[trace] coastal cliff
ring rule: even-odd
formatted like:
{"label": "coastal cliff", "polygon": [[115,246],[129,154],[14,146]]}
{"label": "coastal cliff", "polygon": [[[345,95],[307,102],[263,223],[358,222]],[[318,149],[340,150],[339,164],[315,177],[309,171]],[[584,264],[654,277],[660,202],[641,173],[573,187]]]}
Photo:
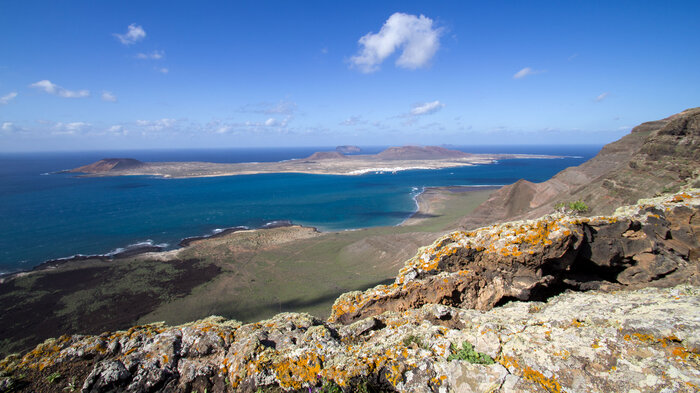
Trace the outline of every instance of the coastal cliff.
{"label": "coastal cliff", "polygon": [[[699,154],[700,109],[695,108],[660,121],[643,124],[621,140],[605,147],[597,157],[576,168],[569,168],[547,182],[537,184],[522,181],[501,189],[462,222],[469,228],[447,233],[406,261],[393,282],[361,291],[346,292],[338,297],[327,321],[304,313],[280,313],[267,320],[246,324],[217,316],[175,326],[156,323],[92,335],[67,335],[51,339],[22,355],[12,355],[0,361],[0,391],[53,392],[141,392],[164,391],[189,392],[352,392],[356,391],[445,392],[660,392],[697,392],[700,386],[700,223]],[[588,216],[554,212],[553,203],[583,200],[592,208]],[[476,222],[491,221],[477,229]]]}
{"label": "coastal cliff", "polygon": [[541,184],[522,180],[502,188],[471,214],[462,220],[462,225],[467,228],[487,225],[499,221],[523,218],[534,218],[553,212],[555,203],[581,200],[591,208],[588,214],[610,214],[619,206],[633,203],[639,199],[665,192],[677,191],[680,185],[699,175],[700,163],[700,108],[692,108],[661,120],[647,122],[633,128],[631,133],[616,141],[605,146],[595,157],[579,166],[568,168]]}
{"label": "coastal cliff", "polygon": [[11,356],[0,362],[0,387],[7,391],[61,391],[65,388],[86,392],[209,391],[215,392],[314,391],[488,392],[567,391],[698,391],[700,363],[698,265],[700,253],[700,189],[690,190],[619,209],[615,215],[586,218],[556,215],[533,221],[509,222],[467,233],[458,231],[439,239],[409,260],[393,284],[343,295],[337,300],[331,318],[326,322],[307,314],[281,313],[272,319],[244,325],[218,316],[174,327],[155,324],[92,336],[64,336],[47,341],[23,356]]}

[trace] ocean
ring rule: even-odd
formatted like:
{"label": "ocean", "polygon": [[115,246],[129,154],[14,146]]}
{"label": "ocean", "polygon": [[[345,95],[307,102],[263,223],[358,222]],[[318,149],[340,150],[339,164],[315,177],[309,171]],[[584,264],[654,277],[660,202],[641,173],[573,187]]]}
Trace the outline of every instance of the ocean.
{"label": "ocean", "polygon": [[[317,151],[334,149],[324,147],[260,149],[174,150],[150,150],[46,153],[0,153],[0,273],[29,269],[47,260],[77,255],[104,254],[142,243],[159,245],[172,250],[182,238],[211,234],[226,228],[240,226],[259,228],[273,221],[284,220],[315,227],[325,232],[399,224],[416,210],[415,196],[425,187],[460,185],[505,185],[522,178],[537,182],[546,180],[566,167],[578,165],[594,156],[602,146],[449,146],[454,149],[476,153],[521,153],[563,155],[561,159],[523,159],[501,160],[497,164],[435,170],[415,170],[392,173],[373,173],[357,176],[293,174],[268,174],[186,179],[166,179],[142,176],[92,178],[54,172],[87,164],[108,157],[133,158],[143,161],[197,161],[224,162],[277,161],[305,157]],[[363,153],[377,153],[385,147],[363,147]]]}

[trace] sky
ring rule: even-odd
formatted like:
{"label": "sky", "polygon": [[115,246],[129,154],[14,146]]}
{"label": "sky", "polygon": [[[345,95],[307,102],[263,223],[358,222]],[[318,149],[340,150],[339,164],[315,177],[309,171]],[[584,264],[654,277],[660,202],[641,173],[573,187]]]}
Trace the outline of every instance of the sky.
{"label": "sky", "polygon": [[0,152],[166,148],[207,148],[364,145],[604,144],[618,139],[639,123],[662,118],[700,104],[700,1],[588,1],[584,2],[434,1],[70,1],[0,0]]}

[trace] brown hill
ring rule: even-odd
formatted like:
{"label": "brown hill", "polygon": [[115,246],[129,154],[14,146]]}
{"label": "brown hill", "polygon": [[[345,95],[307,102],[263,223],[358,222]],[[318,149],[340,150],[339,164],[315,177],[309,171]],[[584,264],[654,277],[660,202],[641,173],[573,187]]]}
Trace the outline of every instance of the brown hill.
{"label": "brown hill", "polygon": [[94,163],[70,170],[69,172],[86,173],[101,173],[136,168],[144,165],[144,163],[138,160],[127,158],[106,158],[108,159],[103,159]]}
{"label": "brown hill", "polygon": [[644,123],[634,128],[631,133],[617,141],[607,145],[592,159],[579,166],[565,169],[549,180],[541,183],[534,183],[524,180],[503,187],[492,195],[488,200],[462,221],[464,227],[472,228],[500,221],[536,217],[552,212],[556,203],[581,200],[590,207],[589,214],[608,214],[618,206],[633,203],[639,199],[678,189],[679,185],[698,175],[697,171],[700,166],[700,108],[693,108],[661,120]]}
{"label": "brown hill", "polygon": [[462,158],[470,156],[470,154],[459,151],[436,146],[404,146],[402,147],[391,147],[377,154],[376,157],[382,159],[394,159],[398,160],[411,159],[431,159],[454,158]]}

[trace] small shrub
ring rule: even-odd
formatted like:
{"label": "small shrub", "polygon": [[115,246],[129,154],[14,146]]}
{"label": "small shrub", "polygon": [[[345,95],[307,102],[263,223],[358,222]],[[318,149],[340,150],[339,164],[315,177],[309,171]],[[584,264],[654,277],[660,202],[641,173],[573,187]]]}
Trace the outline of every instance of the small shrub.
{"label": "small shrub", "polygon": [[64,391],[73,392],[77,391],[78,389],[76,382],[76,378],[74,377],[73,377],[71,379],[63,389]]}
{"label": "small shrub", "polygon": [[46,378],[49,383],[53,383],[60,379],[61,377],[61,373],[57,372],[54,372],[46,377]]}
{"label": "small shrub", "polygon": [[483,353],[477,352],[470,343],[466,341],[462,343],[462,348],[458,349],[453,343],[449,346],[452,353],[448,356],[447,361],[455,360],[459,360],[466,361],[473,364],[491,365],[495,363],[494,359],[488,355]]}
{"label": "small shrub", "polygon": [[587,212],[589,208],[587,204],[581,200],[576,201],[567,203],[561,202],[554,204],[554,209],[559,212],[566,214],[574,214],[574,215]]}
{"label": "small shrub", "polygon": [[573,211],[577,213],[582,213],[586,212],[590,209],[589,208],[586,203],[580,200],[576,200],[578,201],[571,202],[568,204],[568,208]]}

